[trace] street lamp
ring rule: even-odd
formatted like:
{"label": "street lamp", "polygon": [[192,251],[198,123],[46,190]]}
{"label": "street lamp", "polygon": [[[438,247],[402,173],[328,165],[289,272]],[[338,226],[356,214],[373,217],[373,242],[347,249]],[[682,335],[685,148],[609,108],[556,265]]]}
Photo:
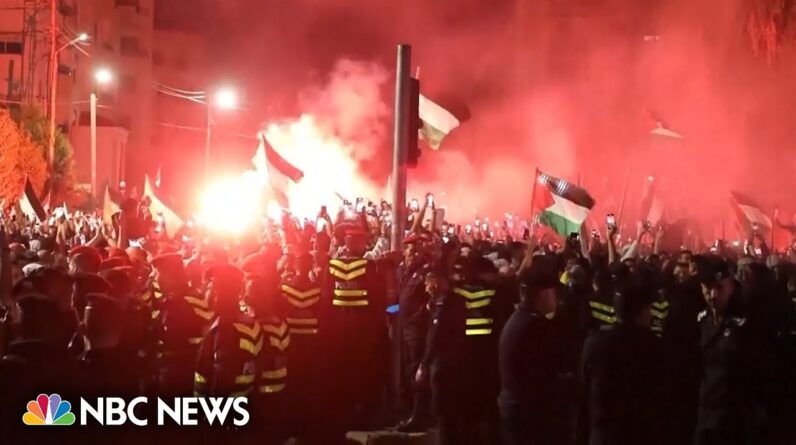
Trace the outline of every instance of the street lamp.
{"label": "street lamp", "polygon": [[205,97],[205,102],[207,106],[207,121],[206,136],[205,159],[205,180],[209,179],[210,173],[210,160],[212,137],[212,128],[214,124],[212,111],[214,107],[224,110],[231,110],[237,108],[238,104],[238,96],[236,91],[230,87],[222,87],[211,93],[207,93]]}
{"label": "street lamp", "polygon": [[70,40],[59,48],[55,49],[50,56],[50,87],[49,132],[48,138],[49,158],[50,170],[53,171],[55,163],[55,138],[56,116],[56,102],[58,75],[57,70],[58,64],[57,62],[59,53],[69,47],[74,46],[79,43],[85,42],[89,39],[89,35],[85,33],[79,33],[77,36]]}
{"label": "street lamp", "polygon": [[108,68],[99,68],[94,73],[90,98],[90,137],[91,159],[91,189],[92,195],[96,197],[97,185],[97,102],[96,85],[104,85],[110,83],[113,79],[113,74]]}

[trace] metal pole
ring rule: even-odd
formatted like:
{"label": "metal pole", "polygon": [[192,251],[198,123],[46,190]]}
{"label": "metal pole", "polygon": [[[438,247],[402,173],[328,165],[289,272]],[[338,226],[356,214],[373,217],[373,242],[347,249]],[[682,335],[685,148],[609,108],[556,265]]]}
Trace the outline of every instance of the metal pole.
{"label": "metal pole", "polygon": [[92,194],[96,199],[97,183],[97,96],[95,92],[92,92],[90,96],[90,137],[91,159],[91,190]]}
{"label": "metal pole", "polygon": [[57,0],[51,0],[50,5],[50,52],[49,56],[50,62],[50,92],[49,123],[48,146],[48,155],[49,167],[51,174],[54,170],[55,162],[54,158],[55,154],[55,140],[57,83],[58,79],[57,68],[57,49],[56,49],[58,33],[57,26]]}
{"label": "metal pole", "polygon": [[212,130],[213,121],[212,120],[212,105],[208,97],[207,106],[207,113],[206,134],[205,157],[205,181],[208,181],[210,176],[210,164],[211,152]]}
{"label": "metal pole", "polygon": [[399,251],[402,245],[406,220],[406,194],[407,174],[408,140],[409,135],[410,73],[411,45],[399,44],[397,50],[395,99],[394,118],[393,161],[392,177],[393,181],[392,199],[393,207],[393,220],[391,230],[391,242],[392,250]]}
{"label": "metal pole", "polygon": [[629,184],[636,148],[634,147],[629,157],[628,162],[623,190],[617,215],[616,216],[617,227],[621,227],[620,224],[621,223]]}

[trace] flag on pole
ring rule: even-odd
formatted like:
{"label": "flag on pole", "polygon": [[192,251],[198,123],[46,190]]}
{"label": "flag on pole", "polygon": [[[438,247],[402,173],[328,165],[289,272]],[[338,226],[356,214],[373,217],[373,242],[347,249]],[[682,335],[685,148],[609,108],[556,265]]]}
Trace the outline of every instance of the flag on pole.
{"label": "flag on pole", "polygon": [[663,205],[656,192],[657,186],[656,187],[657,182],[653,176],[649,176],[645,181],[642,193],[642,199],[640,216],[643,220],[647,221],[654,226],[658,225],[662,218],[663,214]]}
{"label": "flag on pole", "polygon": [[153,220],[157,221],[161,218],[164,223],[166,232],[169,237],[173,237],[183,225],[182,219],[157,196],[156,191],[149,177],[145,175],[144,196],[150,200],[149,210],[153,217]]}
{"label": "flag on pole", "polygon": [[682,135],[675,131],[667,124],[659,114],[652,110],[645,108],[644,111],[647,116],[652,122],[652,127],[649,131],[650,135],[676,139],[683,139]]}
{"label": "flag on pole", "polygon": [[579,233],[582,224],[588,216],[590,210],[595,204],[594,200],[585,189],[569,183],[564,180],[547,174],[536,169],[535,183],[532,200],[533,214],[539,222],[551,228],[561,235],[566,237],[572,233]]}
{"label": "flag on pole", "polygon": [[121,211],[121,207],[119,203],[114,200],[111,194],[109,186],[106,185],[104,196],[103,207],[103,221],[106,225],[111,226],[113,222],[113,216]]}
{"label": "flag on pole", "polygon": [[454,129],[460,125],[460,121],[450,112],[421,94],[420,93],[418,113],[422,122],[422,126],[420,132],[423,138],[428,141],[429,146],[435,150],[439,149],[444,138]]}
{"label": "flag on pole", "polygon": [[766,232],[772,229],[773,225],[770,217],[764,212],[760,206],[747,196],[738,192],[730,191],[730,197],[731,205],[741,228],[743,228],[746,233],[750,233],[753,229],[753,225],[757,225],[759,232]]}
{"label": "flag on pole", "polygon": [[255,169],[266,177],[271,186],[274,197],[282,207],[288,208],[288,191],[292,183],[298,182],[304,177],[304,172],[282,157],[271,145],[267,140],[264,133],[260,131],[259,138],[259,145],[256,153],[252,161]]}
{"label": "flag on pole", "polygon": [[28,178],[26,178],[24,187],[19,201],[19,205],[22,212],[24,214],[31,220],[37,220],[40,222],[46,221],[47,215],[33,187]]}

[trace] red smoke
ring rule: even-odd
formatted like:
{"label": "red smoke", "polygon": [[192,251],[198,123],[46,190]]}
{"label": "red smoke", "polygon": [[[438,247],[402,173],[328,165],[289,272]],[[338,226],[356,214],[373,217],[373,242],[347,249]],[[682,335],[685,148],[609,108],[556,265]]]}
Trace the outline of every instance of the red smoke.
{"label": "red smoke", "polygon": [[[750,1],[679,0],[674,2],[580,1],[541,2],[520,0],[435,2],[410,0],[399,2],[296,0],[289,2],[239,2],[234,7],[219,4],[229,33],[221,66],[248,69],[249,90],[265,121],[288,123],[306,113],[312,115],[329,137],[338,138],[363,175],[381,188],[389,173],[395,44],[402,42],[413,44],[413,65],[420,66],[421,89],[427,96],[468,119],[446,139],[440,152],[424,151],[419,168],[410,173],[409,189],[414,195],[433,190],[457,217],[529,211],[534,167],[584,184],[607,209],[617,212],[629,160],[634,164],[625,211],[627,219],[636,217],[643,178],[655,175],[668,213],[702,220],[708,234],[722,217],[731,228],[728,203],[729,189],[739,189],[759,198],[765,206],[793,210],[794,116],[793,50],[787,39],[778,59],[771,62],[754,55],[747,31]],[[656,110],[684,139],[680,142],[654,140],[647,135],[651,124],[643,114],[644,107]]]}

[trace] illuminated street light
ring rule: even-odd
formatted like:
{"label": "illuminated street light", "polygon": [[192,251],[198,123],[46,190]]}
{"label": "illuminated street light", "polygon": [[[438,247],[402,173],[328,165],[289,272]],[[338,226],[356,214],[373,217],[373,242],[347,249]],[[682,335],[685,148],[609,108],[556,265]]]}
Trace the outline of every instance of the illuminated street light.
{"label": "illuminated street light", "polygon": [[217,108],[221,110],[232,110],[238,108],[238,96],[236,91],[230,87],[222,87],[214,93],[206,93],[207,119],[205,153],[205,180],[209,178],[211,156],[212,134],[212,130],[215,123],[213,117],[213,109]]}
{"label": "illuminated street light", "polygon": [[224,87],[217,91],[214,97],[214,103],[216,107],[227,110],[236,108],[238,104],[238,99],[236,91],[233,89],[228,87]]}
{"label": "illuminated street light", "polygon": [[89,37],[87,33],[83,32],[83,33],[78,34],[77,38],[75,39],[79,42],[83,42],[87,41]]}
{"label": "illuminated street light", "polygon": [[95,72],[94,77],[95,81],[99,84],[103,85],[111,82],[113,78],[113,75],[111,71],[105,68],[100,68]]}

